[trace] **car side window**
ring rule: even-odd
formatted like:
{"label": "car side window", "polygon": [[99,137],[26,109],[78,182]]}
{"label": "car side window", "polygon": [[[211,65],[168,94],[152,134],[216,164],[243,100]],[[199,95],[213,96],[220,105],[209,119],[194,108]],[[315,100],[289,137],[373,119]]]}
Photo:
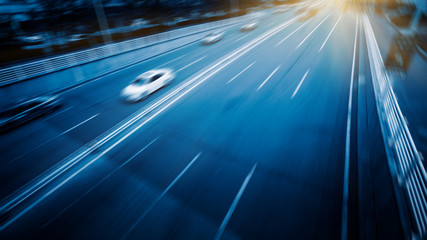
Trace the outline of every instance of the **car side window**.
{"label": "car side window", "polygon": [[142,78],[137,78],[139,79],[134,80],[133,84],[140,85],[145,83],[146,81],[146,80]]}
{"label": "car side window", "polygon": [[153,82],[163,76],[163,74],[158,74],[154,75],[153,77],[151,77],[149,82]]}

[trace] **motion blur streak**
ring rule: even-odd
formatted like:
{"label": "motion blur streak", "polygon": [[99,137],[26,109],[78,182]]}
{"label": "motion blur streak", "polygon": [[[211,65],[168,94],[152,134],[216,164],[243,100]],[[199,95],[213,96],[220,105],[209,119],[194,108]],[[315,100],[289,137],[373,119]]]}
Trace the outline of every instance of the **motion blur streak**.
{"label": "motion blur streak", "polygon": [[344,169],[343,197],[342,214],[341,240],[347,239],[348,215],[348,208],[349,186],[349,178],[350,156],[350,149],[351,119],[352,111],[353,89],[353,85],[355,69],[356,58],[357,38],[358,34],[359,18],[357,17],[355,30],[355,34],[353,52],[353,59],[352,64],[350,85],[348,105],[347,121],[346,132],[346,143]]}
{"label": "motion blur streak", "polygon": [[255,164],[249,173],[246,177],[235,198],[227,213],[222,222],[214,239],[217,240],[221,239],[221,238],[226,227],[238,203],[240,199],[256,168],[257,164]]}
{"label": "motion blur streak", "polygon": [[158,137],[145,146],[117,168],[106,176],[100,181],[80,196],[70,204],[62,210],[54,217],[44,224],[42,228],[46,227],[48,225],[75,204],[85,196],[92,191],[97,187],[104,182],[109,178],[116,173],[122,168],[134,159],[150,146],[156,141],[157,141],[159,137]]}
{"label": "motion blur streak", "polygon": [[280,67],[280,64],[267,78],[263,81],[257,89],[257,91],[261,89],[264,85],[276,72]]}
{"label": "motion blur streak", "polygon": [[0,200],[0,239],[344,239],[427,239],[427,177],[423,155],[427,157],[427,88],[425,72],[427,68],[427,5],[425,0],[354,1],[350,0],[209,0],[131,1],[119,0],[87,1],[23,1],[2,0],[0,4]]}
{"label": "motion blur streak", "polygon": [[341,19],[342,17],[342,15],[340,15],[340,16],[332,28],[325,40],[319,50],[319,52],[321,51],[330,37],[337,25]]}
{"label": "motion blur streak", "polygon": [[[23,213],[19,213],[16,218],[12,218],[12,220],[7,222],[1,229],[6,227],[33,207],[83,170],[119,144],[159,114],[200,84],[207,80],[210,77],[267,39],[292,23],[297,18],[294,18],[254,40],[240,49],[229,55],[217,63],[203,71],[169,94],[157,101],[147,109],[143,109],[143,111],[135,116],[131,116],[131,119],[124,123],[117,126],[119,127],[110,133],[101,135],[102,136],[106,136],[94,143],[90,143],[89,146],[84,148],[80,151],[69,157],[70,160],[65,159],[65,163],[37,182],[31,185],[21,193],[20,193],[10,201],[0,207],[0,211],[9,211],[45,186],[86,157],[90,155],[93,149],[98,149],[100,146],[131,126],[138,121],[148,113],[165,102],[195,81],[200,81],[196,83],[183,93],[174,99],[156,113],[151,116],[115,142],[100,154],[74,173],[64,181],[57,185],[40,199],[25,209]],[[199,80],[206,73],[210,73],[207,76],[200,80]],[[214,72],[209,71],[214,70]]]}
{"label": "motion blur streak", "polygon": [[228,84],[238,77],[239,76],[248,69],[254,64],[256,63],[254,62],[252,63],[244,69],[231,79],[226,83]]}
{"label": "motion blur streak", "polygon": [[310,70],[311,69],[307,70],[303,77],[301,79],[298,85],[291,96],[291,99],[293,99],[299,90],[301,86],[308,74]]}
{"label": "motion blur streak", "polygon": [[296,48],[297,49],[307,40],[320,25],[328,18],[329,18],[330,15],[326,16],[311,32],[300,42]]}
{"label": "motion blur streak", "polygon": [[388,75],[384,70],[385,68],[368,16],[365,15],[363,19],[369,51],[368,50],[371,69],[377,102],[377,108],[380,115],[382,116],[380,122],[384,139],[387,139],[386,147],[389,161],[395,178],[397,178],[401,185],[405,185],[417,227],[417,234],[422,236],[426,234],[427,214],[427,193],[426,189],[427,175],[418,150],[415,145],[405,119],[399,106]]}
{"label": "motion blur streak", "polygon": [[182,171],[168,186],[156,199],[144,212],[138,219],[130,228],[126,233],[121,239],[126,239],[129,234],[138,224],[152,209],[167,193],[179,180],[193,164],[200,156],[202,154],[201,152],[197,154],[191,161]]}
{"label": "motion blur streak", "polygon": [[280,45],[281,44],[285,41],[296,32],[307,24],[311,19],[309,20],[304,23],[299,27],[292,32],[287,36],[275,45],[276,46]]}

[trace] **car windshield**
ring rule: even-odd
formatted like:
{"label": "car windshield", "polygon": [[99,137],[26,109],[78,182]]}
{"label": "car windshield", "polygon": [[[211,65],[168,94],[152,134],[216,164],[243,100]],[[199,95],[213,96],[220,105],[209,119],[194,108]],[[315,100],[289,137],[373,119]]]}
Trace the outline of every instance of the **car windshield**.
{"label": "car windshield", "polygon": [[132,84],[137,85],[142,85],[148,83],[148,79],[144,77],[140,77],[142,78],[138,78],[135,80],[134,81]]}
{"label": "car windshield", "polygon": [[163,75],[163,73],[158,73],[160,74],[157,74],[153,76],[150,78],[150,82],[153,82],[158,79],[162,77]]}
{"label": "car windshield", "polygon": [[217,32],[213,32],[209,34],[208,33],[207,37],[215,37],[219,35],[221,33]]}

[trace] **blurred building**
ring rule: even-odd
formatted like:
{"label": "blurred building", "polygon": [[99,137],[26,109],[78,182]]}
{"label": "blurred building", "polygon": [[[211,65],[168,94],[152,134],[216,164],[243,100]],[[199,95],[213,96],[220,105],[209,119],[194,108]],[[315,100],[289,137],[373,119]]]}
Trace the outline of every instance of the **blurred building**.
{"label": "blurred building", "polygon": [[37,2],[37,0],[0,0],[0,15],[11,15],[27,13],[36,10],[41,10],[39,9],[40,5]]}
{"label": "blurred building", "polygon": [[425,14],[427,14],[427,0],[405,0],[407,1],[414,4],[417,8],[417,9],[421,10]]}

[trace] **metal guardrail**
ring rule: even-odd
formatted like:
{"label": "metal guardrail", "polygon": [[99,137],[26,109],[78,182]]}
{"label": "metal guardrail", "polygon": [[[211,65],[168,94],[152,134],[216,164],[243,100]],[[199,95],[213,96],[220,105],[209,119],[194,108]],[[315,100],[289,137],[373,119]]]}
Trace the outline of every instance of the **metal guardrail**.
{"label": "metal guardrail", "polygon": [[0,70],[0,87],[12,84],[21,81],[68,68],[87,63],[143,48],[152,45],[164,42],[198,33],[248,20],[255,16],[251,14],[235,18],[222,20],[178,29],[126,41],[107,45],[90,49],[67,54],[59,56],[1,69]]}
{"label": "metal guardrail", "polygon": [[[419,153],[415,145],[407,125],[407,122],[397,102],[397,99],[391,85],[390,77],[387,73],[371,26],[369,22],[369,18],[365,15],[363,20],[365,29],[371,69],[372,73],[375,96],[377,103],[377,109],[380,119],[383,136],[386,141],[386,146],[388,161],[393,164],[392,168],[396,171],[395,173],[398,183],[402,189],[409,205],[411,218],[413,223],[410,230],[411,238],[416,238],[425,239],[427,236],[427,175]],[[398,206],[404,208],[406,206]]]}

